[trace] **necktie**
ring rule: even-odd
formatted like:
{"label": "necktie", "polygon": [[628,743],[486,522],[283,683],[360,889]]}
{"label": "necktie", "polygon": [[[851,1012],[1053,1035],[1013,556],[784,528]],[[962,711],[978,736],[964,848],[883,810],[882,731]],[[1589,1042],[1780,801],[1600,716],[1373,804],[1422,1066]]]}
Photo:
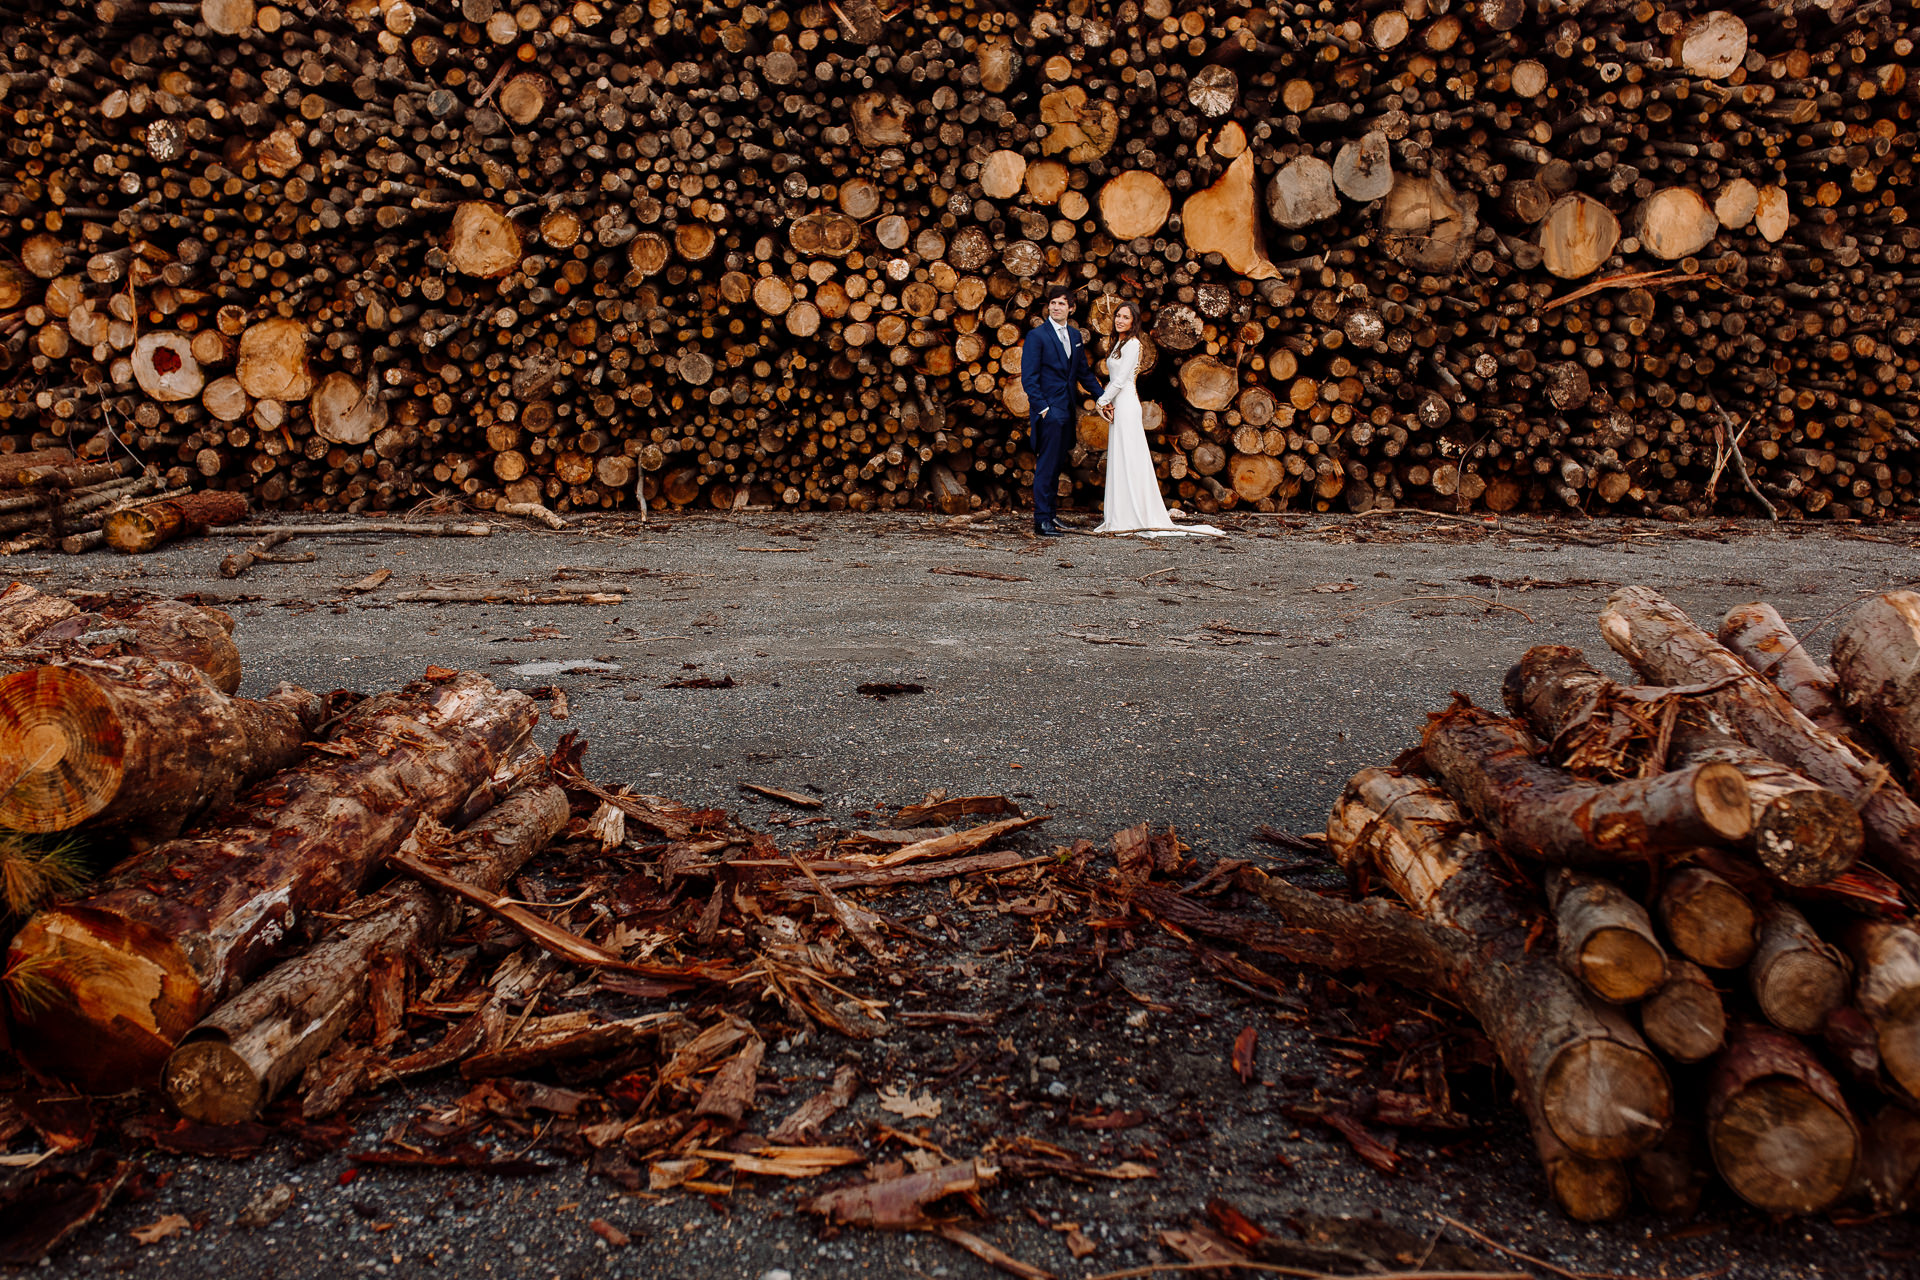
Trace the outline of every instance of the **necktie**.
{"label": "necktie", "polygon": [[1071,357],[1071,342],[1065,326],[1056,322],[1053,326],[1066,354]]}

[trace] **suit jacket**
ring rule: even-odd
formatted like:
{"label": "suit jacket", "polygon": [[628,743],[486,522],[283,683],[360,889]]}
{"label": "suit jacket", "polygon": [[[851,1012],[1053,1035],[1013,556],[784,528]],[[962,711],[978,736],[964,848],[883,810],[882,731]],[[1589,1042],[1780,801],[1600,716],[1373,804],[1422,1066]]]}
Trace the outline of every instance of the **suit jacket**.
{"label": "suit jacket", "polygon": [[[1072,346],[1071,357],[1063,349],[1050,321],[1045,319],[1028,333],[1023,346],[1021,382],[1029,402],[1030,420],[1050,422],[1057,416],[1064,420],[1071,416],[1072,395],[1076,384],[1097,397],[1104,389],[1092,372],[1087,358],[1083,336],[1076,327],[1067,326]],[[1055,411],[1043,416],[1043,408]]]}

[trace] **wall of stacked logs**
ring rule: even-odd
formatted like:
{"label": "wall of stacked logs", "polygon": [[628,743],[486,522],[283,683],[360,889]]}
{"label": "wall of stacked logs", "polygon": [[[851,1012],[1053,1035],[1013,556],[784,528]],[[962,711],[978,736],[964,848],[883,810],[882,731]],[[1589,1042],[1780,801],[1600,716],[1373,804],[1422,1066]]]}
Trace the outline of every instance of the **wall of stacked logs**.
{"label": "wall of stacked logs", "polygon": [[[1916,92],[1903,4],[1868,0],[1377,0],[1355,5],[1071,1],[1035,11],[971,0],[925,5],[549,0],[12,0],[0,14],[0,448],[154,461],[168,484],[239,490],[268,506],[379,511],[440,494],[583,511],[636,505],[963,511],[1019,503],[1030,481],[1019,345],[1046,285],[1076,285],[1098,330],[1122,294],[1151,312],[1148,433],[1168,491],[1198,510],[1426,507],[1883,518],[1920,512],[1910,223]],[[1105,426],[1086,418],[1061,486],[1083,504],[1100,495]]]}

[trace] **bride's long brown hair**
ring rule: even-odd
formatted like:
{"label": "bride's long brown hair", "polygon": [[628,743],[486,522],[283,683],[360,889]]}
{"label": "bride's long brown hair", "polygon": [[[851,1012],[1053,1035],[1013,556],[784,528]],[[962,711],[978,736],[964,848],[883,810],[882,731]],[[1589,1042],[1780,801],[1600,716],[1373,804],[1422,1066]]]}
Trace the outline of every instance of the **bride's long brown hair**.
{"label": "bride's long brown hair", "polygon": [[1144,317],[1141,307],[1130,299],[1122,299],[1117,303],[1110,319],[1110,324],[1116,322],[1122,308],[1127,311],[1131,318],[1130,326],[1124,334],[1120,333],[1116,326],[1109,336],[1105,355],[1110,358],[1122,342],[1129,338],[1139,339],[1144,331]]}

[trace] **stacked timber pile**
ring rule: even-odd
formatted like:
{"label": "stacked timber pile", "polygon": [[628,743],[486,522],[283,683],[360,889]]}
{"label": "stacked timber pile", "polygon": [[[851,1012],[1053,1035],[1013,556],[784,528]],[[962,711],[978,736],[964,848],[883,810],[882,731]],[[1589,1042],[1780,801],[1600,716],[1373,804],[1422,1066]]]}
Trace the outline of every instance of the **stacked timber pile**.
{"label": "stacked timber pile", "polygon": [[[1020,341],[1050,282],[1136,297],[1154,315],[1147,428],[1169,489],[1197,509],[1425,506],[1878,517],[1920,512],[1912,277],[1913,40],[1887,0],[1390,0],[1353,9],[1292,0],[1251,6],[1146,0],[1068,13],[968,0],[883,11],[872,3],[640,4],[32,0],[1,26],[0,447],[105,457],[112,430],[164,470],[165,483],[243,491],[264,506],[386,510],[434,493],[587,510],[634,504],[968,510],[1023,502],[1033,460],[1018,377]],[[1099,498],[1105,424],[1088,417],[1062,485],[1083,503]]]}
{"label": "stacked timber pile", "polygon": [[1853,1196],[1896,1210],[1920,1195],[1920,887],[1920,811],[1909,788],[1920,760],[1920,594],[1892,592],[1858,609],[1834,639],[1832,670],[1817,662],[1769,605],[1745,605],[1727,614],[1715,639],[1654,591],[1632,586],[1614,593],[1600,619],[1603,636],[1648,684],[1618,685],[1566,646],[1533,647],[1506,676],[1504,717],[1462,702],[1431,717],[1420,744],[1392,768],[1366,769],[1345,787],[1327,827],[1327,848],[1356,881],[1392,891],[1349,905],[1253,872],[1242,879],[1293,927],[1318,934],[1300,958],[1372,970],[1458,1004],[1480,1023],[1512,1077],[1557,1203],[1583,1221],[1621,1214],[1636,1186],[1657,1211],[1692,1212],[1710,1168],[1742,1199],[1772,1214],[1815,1213]]}
{"label": "stacked timber pile", "polygon": [[[868,1041],[894,1028],[892,1003],[856,989],[911,958],[901,939],[931,939],[860,904],[860,895],[901,886],[1023,888],[1051,875],[1052,860],[992,846],[1041,822],[1001,796],[926,797],[870,831],[810,830],[806,849],[785,852],[726,813],[598,784],[582,771],[583,742],[564,737],[551,756],[532,747],[533,701],[473,673],[434,667],[399,691],[318,696],[288,684],[259,700],[235,696],[242,672],[226,614],[185,604],[61,600],[16,583],[0,596],[0,900],[8,1051],[27,1070],[0,1073],[0,1146],[39,1142],[40,1154],[10,1153],[0,1185],[0,1262],[34,1263],[72,1237],[137,1179],[139,1150],[242,1158],[286,1141],[315,1153],[356,1143],[355,1164],[531,1175],[572,1159],[621,1188],[726,1196],[741,1178],[808,1179],[868,1166],[876,1179],[823,1195],[812,1209],[842,1223],[940,1231],[993,1261],[1004,1254],[921,1213],[921,1203],[1008,1177],[1149,1177],[1141,1165],[1106,1170],[1056,1145],[1003,1136],[978,1157],[901,1169],[862,1148],[820,1144],[821,1130],[863,1087],[852,1066],[759,1135],[742,1122],[759,1108],[764,1054],[822,1032]],[[459,1080],[446,1105],[370,1142],[352,1121],[356,1096],[433,1075]],[[810,797],[756,787],[786,805],[819,807]],[[292,1196],[244,1211],[270,1222]]]}

